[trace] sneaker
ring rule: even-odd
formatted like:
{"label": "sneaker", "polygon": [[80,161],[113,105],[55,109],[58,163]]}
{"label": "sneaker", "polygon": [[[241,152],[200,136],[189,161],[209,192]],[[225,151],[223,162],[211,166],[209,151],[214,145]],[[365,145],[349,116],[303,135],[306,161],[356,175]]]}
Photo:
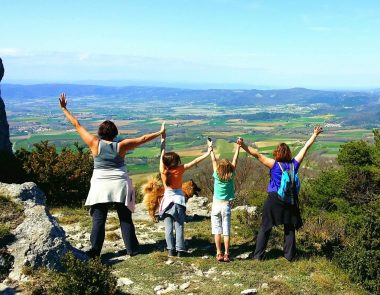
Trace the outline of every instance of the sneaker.
{"label": "sneaker", "polygon": [[99,257],[100,257],[100,253],[97,253],[99,252],[92,248],[89,250],[85,251],[85,253],[89,258],[93,259]]}
{"label": "sneaker", "polygon": [[168,255],[169,257],[173,257],[177,255],[175,254],[177,254],[175,250],[171,249],[168,250]]}
{"label": "sneaker", "polygon": [[230,255],[228,254],[224,254],[223,261],[226,262],[230,262]]}
{"label": "sneaker", "polygon": [[217,261],[222,262],[224,261],[224,257],[222,253],[218,253],[216,256]]}
{"label": "sneaker", "polygon": [[177,257],[184,257],[188,256],[188,252],[184,251],[178,251],[177,253]]}

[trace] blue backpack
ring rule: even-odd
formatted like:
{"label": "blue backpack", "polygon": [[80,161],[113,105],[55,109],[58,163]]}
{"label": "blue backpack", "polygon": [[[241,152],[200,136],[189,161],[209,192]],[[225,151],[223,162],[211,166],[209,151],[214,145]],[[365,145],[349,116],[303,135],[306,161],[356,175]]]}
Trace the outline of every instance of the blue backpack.
{"label": "blue backpack", "polygon": [[281,181],[281,183],[277,193],[278,193],[279,199],[286,203],[294,205],[295,204],[295,200],[298,196],[298,194],[300,190],[300,180],[297,172],[296,174],[294,170],[294,165],[295,164],[291,163],[290,169],[284,169],[281,164],[282,163],[278,162],[280,168],[282,172]]}

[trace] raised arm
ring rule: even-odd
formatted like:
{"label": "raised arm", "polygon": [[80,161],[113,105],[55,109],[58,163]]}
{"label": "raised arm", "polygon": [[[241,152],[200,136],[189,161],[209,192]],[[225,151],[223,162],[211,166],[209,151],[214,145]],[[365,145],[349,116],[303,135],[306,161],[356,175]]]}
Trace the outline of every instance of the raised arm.
{"label": "raised arm", "polygon": [[125,155],[125,154],[128,150],[132,150],[140,145],[152,140],[159,136],[163,133],[165,132],[165,122],[163,122],[160,130],[156,132],[148,134],[146,134],[140,137],[136,138],[126,139],[122,140],[119,144],[119,154],[121,155]]}
{"label": "raised arm", "polygon": [[211,145],[211,152],[210,152],[212,163],[214,173],[217,169],[217,161],[213,148],[213,143],[212,141],[208,141],[208,147],[210,148]]}
{"label": "raised arm", "polygon": [[309,139],[304,146],[295,157],[295,160],[299,163],[301,163],[305,156],[308,150],[312,145],[317,137],[323,130],[321,126],[317,126],[313,128],[315,129],[314,130],[312,135]]}
{"label": "raised arm", "polygon": [[238,158],[241,146],[238,143],[235,150],[234,158],[233,156],[232,164],[234,168],[235,169],[236,169]]}
{"label": "raised arm", "polygon": [[186,170],[192,167],[200,162],[209,156],[212,150],[212,143],[208,142],[208,151],[201,156],[198,157],[192,161],[186,164],[184,164],[184,169]]}
{"label": "raised arm", "polygon": [[67,109],[67,99],[65,93],[61,93],[59,100],[61,109],[68,120],[75,128],[78,133],[87,146],[89,147],[93,155],[96,156],[98,153],[98,147],[99,141],[97,137],[89,133],[79,122]]}
{"label": "raised arm", "polygon": [[164,131],[161,135],[161,147],[160,164],[159,169],[160,173],[163,173],[164,171],[163,157],[165,153],[166,138],[166,134]]}
{"label": "raised arm", "polygon": [[259,160],[259,162],[269,168],[272,168],[275,162],[275,160],[267,157],[259,152],[258,150],[247,146],[242,139],[239,142],[238,140],[238,144],[240,144],[243,149],[249,154],[253,156]]}

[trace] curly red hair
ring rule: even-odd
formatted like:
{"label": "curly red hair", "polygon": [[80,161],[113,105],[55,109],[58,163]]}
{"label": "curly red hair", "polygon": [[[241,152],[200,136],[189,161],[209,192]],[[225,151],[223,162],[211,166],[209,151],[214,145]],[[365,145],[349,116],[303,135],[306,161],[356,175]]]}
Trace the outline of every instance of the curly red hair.
{"label": "curly red hair", "polygon": [[273,152],[274,159],[279,162],[291,162],[292,158],[291,150],[290,150],[289,146],[285,143],[280,143],[277,147]]}

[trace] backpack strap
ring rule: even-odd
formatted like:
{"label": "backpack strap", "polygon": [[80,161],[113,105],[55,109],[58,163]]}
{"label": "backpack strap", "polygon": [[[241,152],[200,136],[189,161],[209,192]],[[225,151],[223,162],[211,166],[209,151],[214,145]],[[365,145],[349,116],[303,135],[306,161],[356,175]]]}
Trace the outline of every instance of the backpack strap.
{"label": "backpack strap", "polygon": [[280,162],[277,162],[282,172],[284,172],[284,170]]}

